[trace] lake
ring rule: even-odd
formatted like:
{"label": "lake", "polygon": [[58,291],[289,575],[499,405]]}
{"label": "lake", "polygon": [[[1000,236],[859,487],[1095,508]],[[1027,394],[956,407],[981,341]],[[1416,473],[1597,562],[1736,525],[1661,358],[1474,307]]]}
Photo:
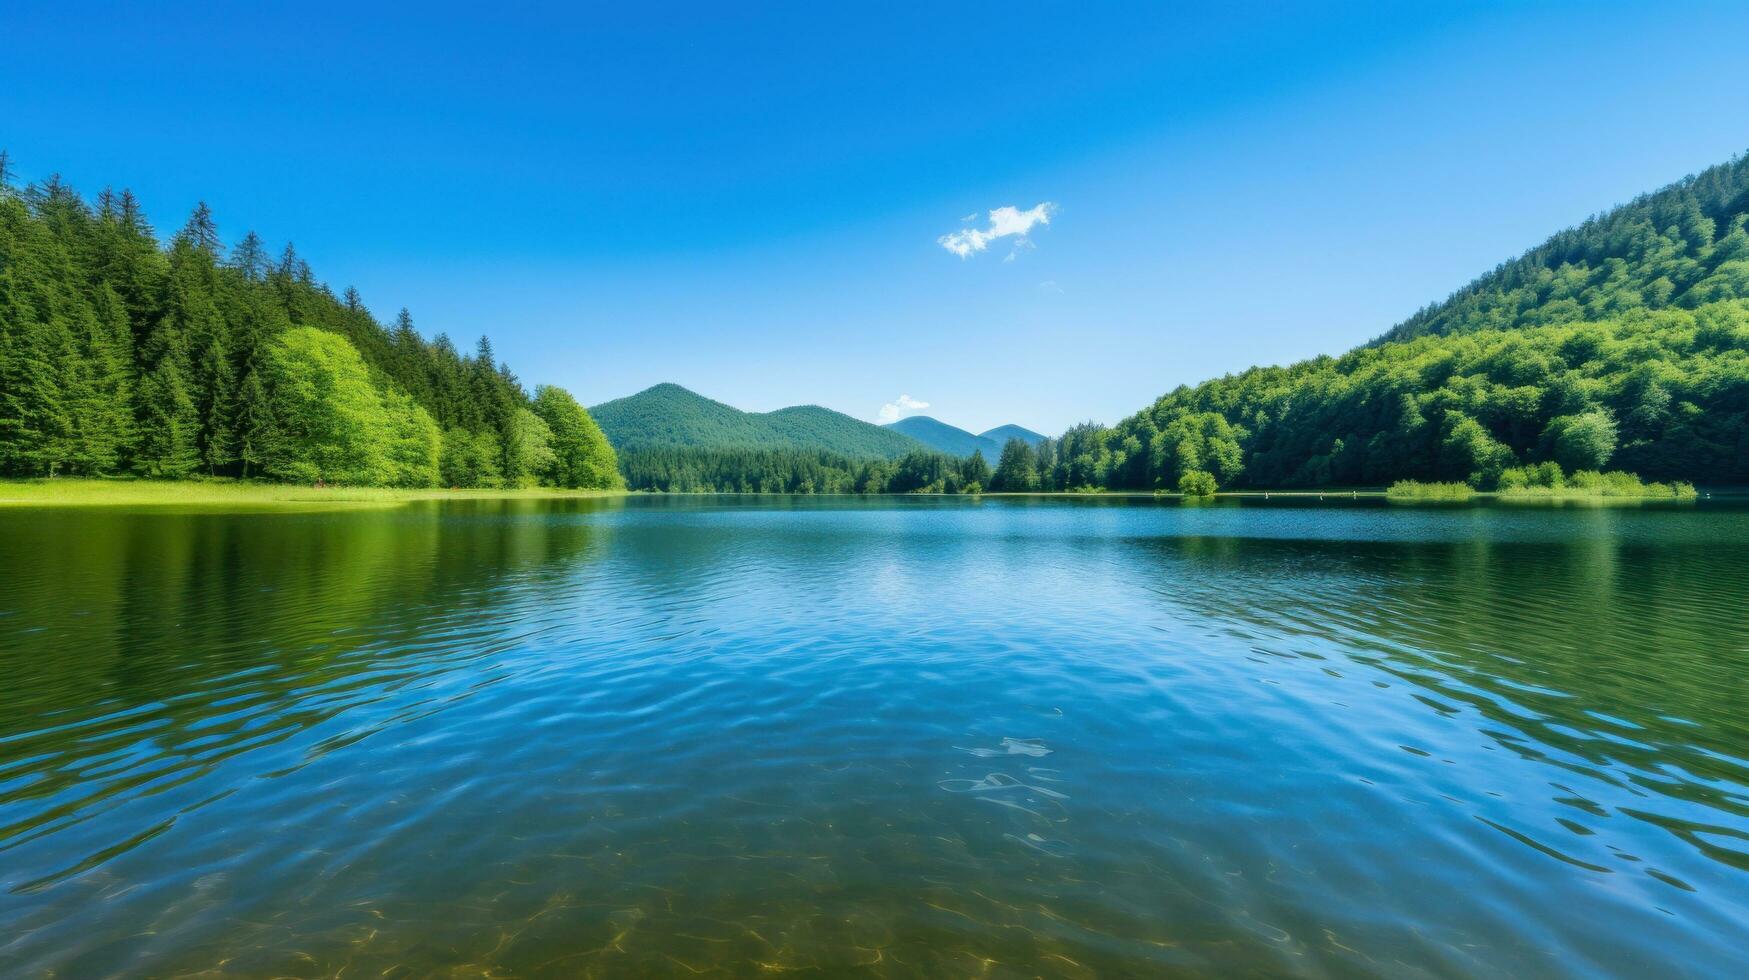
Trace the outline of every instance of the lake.
{"label": "lake", "polygon": [[1227,501],[637,497],[623,499],[447,502],[307,513],[0,510],[0,975],[689,975],[694,971],[955,976],[1275,975],[1416,977],[1525,975],[1737,976],[1749,945],[1749,510],[1741,501],[1641,507],[1393,507],[1374,501]]}

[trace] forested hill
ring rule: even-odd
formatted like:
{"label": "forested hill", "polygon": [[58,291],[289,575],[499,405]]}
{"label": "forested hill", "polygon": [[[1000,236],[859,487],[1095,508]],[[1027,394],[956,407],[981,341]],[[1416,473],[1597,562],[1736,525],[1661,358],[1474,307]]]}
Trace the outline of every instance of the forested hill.
{"label": "forested hill", "polygon": [[1379,343],[1482,329],[1506,329],[1618,318],[1634,310],[1693,309],[1712,302],[1749,297],[1749,159],[1747,155],[1713,167],[1560,232],[1541,245],[1483,275],[1442,302],[1424,308],[1380,338]]}
{"label": "forested hill", "polygon": [[906,435],[937,451],[960,457],[968,457],[975,452],[982,452],[987,459],[995,459],[1001,451],[1002,442],[978,435],[928,416],[909,416],[887,425],[883,428]]}
{"label": "forested hill", "polygon": [[1038,448],[1036,466],[1041,487],[1172,488],[1210,476],[1220,485],[1258,487],[1378,486],[1402,479],[1468,482],[1486,490],[1523,478],[1524,469],[1573,471],[1626,470],[1647,478],[1716,486],[1749,484],[1749,158],[1740,157],[1599,216],[1485,275],[1443,303],[1427,308],[1374,343],[1338,358],[1322,357],[1284,367],[1258,368],[1171,392],[1112,428],[1084,424]]}
{"label": "forested hill", "polygon": [[663,383],[627,397],[600,404],[589,410],[616,449],[622,452],[672,448],[794,450],[825,452],[852,458],[894,458],[925,448],[912,438],[819,406],[796,406],[767,413],[748,413],[705,397],[676,384]]}
{"label": "forested hill", "polygon": [[408,486],[554,485],[603,488],[620,482],[612,449],[578,403],[560,388],[541,388],[531,397],[483,337],[465,354],[442,335],[424,340],[405,309],[386,327],[352,288],[335,296],[289,244],[275,257],[252,231],[224,247],[214,215],[202,203],[167,243],[160,243],[131,193],[105,191],[89,202],[56,177],[24,188],[13,187],[5,155],[0,152],[0,476],[136,474],[164,479],[203,475]]}
{"label": "forested hill", "polygon": [[1015,424],[1005,424],[980,433],[980,438],[991,441],[999,447],[1005,445],[1010,439],[1018,439],[1032,446],[1036,447],[1047,439],[1044,435]]}

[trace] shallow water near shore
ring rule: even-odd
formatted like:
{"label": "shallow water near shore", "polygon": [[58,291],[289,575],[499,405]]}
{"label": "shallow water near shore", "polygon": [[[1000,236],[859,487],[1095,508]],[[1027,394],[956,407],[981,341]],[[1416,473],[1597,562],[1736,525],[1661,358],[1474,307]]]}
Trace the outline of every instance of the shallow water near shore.
{"label": "shallow water near shore", "polygon": [[99,510],[0,510],[0,974],[317,976],[757,974],[984,975],[1736,976],[1749,939],[1749,508],[1740,499],[1629,508],[1393,507],[1376,500],[1231,500],[1197,507],[1144,499],[634,498],[425,502],[385,510],[240,514]]}

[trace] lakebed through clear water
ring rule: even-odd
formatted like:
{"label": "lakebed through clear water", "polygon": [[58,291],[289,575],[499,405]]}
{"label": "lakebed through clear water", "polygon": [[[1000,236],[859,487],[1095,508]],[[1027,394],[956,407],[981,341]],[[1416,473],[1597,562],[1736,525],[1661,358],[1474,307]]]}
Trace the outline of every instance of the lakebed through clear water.
{"label": "lakebed through clear water", "polygon": [[598,975],[787,970],[882,975],[1734,975],[1749,941],[1749,508],[1737,501],[1629,507],[1393,507],[1378,501],[1243,501],[1196,507],[1149,500],[643,497],[431,503],[379,510],[296,513],[27,509],[0,515],[0,975]]}

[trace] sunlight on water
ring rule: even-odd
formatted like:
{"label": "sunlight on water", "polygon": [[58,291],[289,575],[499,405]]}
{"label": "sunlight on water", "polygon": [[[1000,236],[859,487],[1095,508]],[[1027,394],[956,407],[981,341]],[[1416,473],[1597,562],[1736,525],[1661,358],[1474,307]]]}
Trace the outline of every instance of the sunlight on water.
{"label": "sunlight on water", "polygon": [[878,975],[1133,975],[1173,971],[1330,975],[1736,975],[1749,937],[1749,509],[1730,503],[1624,509],[1392,508],[1360,502],[1187,508],[1153,502],[632,498],[627,500],[434,503],[384,511],[268,515],[21,511],[0,517],[0,974],[547,975],[859,970]]}

